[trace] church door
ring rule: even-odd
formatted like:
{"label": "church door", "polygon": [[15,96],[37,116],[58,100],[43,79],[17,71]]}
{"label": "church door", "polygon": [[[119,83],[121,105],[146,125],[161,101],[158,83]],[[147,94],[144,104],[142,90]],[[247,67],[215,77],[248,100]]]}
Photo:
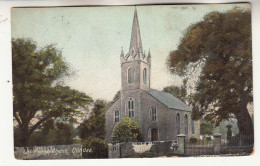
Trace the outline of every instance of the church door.
{"label": "church door", "polygon": [[151,129],[151,141],[158,141],[158,129]]}

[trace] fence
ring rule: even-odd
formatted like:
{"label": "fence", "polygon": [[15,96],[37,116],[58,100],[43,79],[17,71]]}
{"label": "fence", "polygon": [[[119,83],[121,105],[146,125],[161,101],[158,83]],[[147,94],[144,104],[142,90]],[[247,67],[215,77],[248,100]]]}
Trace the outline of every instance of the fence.
{"label": "fence", "polygon": [[199,140],[196,142],[192,143],[187,140],[186,139],[185,146],[185,155],[193,156],[206,155],[213,155],[214,153],[213,140],[210,141],[206,140]]}
{"label": "fence", "polygon": [[[244,153],[248,154],[252,153],[253,149],[253,141],[248,141],[242,142],[247,139],[240,137],[235,137],[230,140],[222,139],[220,134],[213,135],[213,140],[198,140],[194,142],[187,140],[185,135],[178,135],[177,140],[173,141],[148,142],[142,142],[138,143],[134,142],[122,143],[108,144],[109,158],[121,158],[135,156],[139,156],[135,154],[149,153],[156,155],[150,157],[175,155],[190,156],[210,155],[233,154],[239,154]],[[236,144],[233,142],[237,142]]]}
{"label": "fence", "polygon": [[252,153],[253,150],[254,140],[250,137],[239,135],[238,136],[234,136],[228,139],[227,138],[223,138],[221,144],[221,153],[224,154],[231,154],[248,153]]}

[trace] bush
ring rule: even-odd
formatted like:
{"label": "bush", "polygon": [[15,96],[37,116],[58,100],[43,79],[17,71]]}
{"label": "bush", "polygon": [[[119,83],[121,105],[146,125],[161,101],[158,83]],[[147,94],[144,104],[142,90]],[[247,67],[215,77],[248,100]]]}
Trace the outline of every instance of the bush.
{"label": "bush", "polygon": [[191,137],[189,141],[191,141],[189,142],[193,144],[197,143],[197,138]]}
{"label": "bush", "polygon": [[133,121],[131,118],[125,117],[121,122],[116,125],[113,134],[113,141],[116,142],[142,142],[143,140],[143,136],[141,132],[141,129],[136,121]]}
{"label": "bush", "polygon": [[206,137],[206,141],[211,141],[213,139],[210,137]]}
{"label": "bush", "polygon": [[83,148],[82,153],[83,158],[108,158],[108,146],[105,140],[103,140],[98,138],[92,137],[86,138],[83,144]]}

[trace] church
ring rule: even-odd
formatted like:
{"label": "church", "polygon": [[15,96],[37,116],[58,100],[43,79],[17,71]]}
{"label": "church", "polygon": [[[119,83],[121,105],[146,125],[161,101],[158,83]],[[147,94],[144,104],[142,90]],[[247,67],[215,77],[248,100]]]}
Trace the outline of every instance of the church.
{"label": "church", "polygon": [[105,115],[106,137],[107,142],[112,142],[113,131],[116,125],[125,117],[129,117],[135,121],[137,121],[142,131],[144,141],[158,141],[177,140],[177,135],[181,134],[185,134],[186,138],[199,137],[199,125],[191,119],[191,108],[186,104],[176,97],[168,93],[156,90],[151,88],[151,56],[150,49],[147,56],[142,48],[142,44],[138,17],[136,8],[135,10],[132,27],[132,31],[129,52],[125,55],[122,49],[120,57],[121,61],[121,91],[120,89],[121,97],[107,110]]}

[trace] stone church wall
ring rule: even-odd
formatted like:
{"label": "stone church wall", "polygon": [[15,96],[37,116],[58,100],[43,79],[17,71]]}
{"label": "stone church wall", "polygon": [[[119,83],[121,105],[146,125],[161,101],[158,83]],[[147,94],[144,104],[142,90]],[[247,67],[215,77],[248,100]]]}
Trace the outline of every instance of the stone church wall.
{"label": "stone church wall", "polygon": [[[148,92],[143,91],[141,94],[141,98],[142,102],[141,109],[143,118],[142,125],[142,130],[145,142],[146,141],[151,141],[151,137],[147,135],[149,130],[150,129],[154,128],[159,130],[159,141],[164,140],[172,140],[171,137],[170,133],[166,132],[168,131],[168,127],[169,119],[168,120],[169,113],[168,108],[156,99],[147,93]],[[151,111],[151,107],[154,106],[157,108],[157,119],[156,121],[152,121]]]}
{"label": "stone church wall", "polygon": [[[114,111],[117,109],[121,110],[120,111],[120,115],[121,115],[123,110],[120,109],[121,100],[120,99],[118,100],[106,111],[105,118],[106,135],[106,140],[107,142],[111,142],[112,141],[112,137],[111,137],[113,132],[114,126],[115,128],[116,123],[114,119],[114,113],[115,115]],[[120,122],[122,117],[120,116],[119,115]]]}

